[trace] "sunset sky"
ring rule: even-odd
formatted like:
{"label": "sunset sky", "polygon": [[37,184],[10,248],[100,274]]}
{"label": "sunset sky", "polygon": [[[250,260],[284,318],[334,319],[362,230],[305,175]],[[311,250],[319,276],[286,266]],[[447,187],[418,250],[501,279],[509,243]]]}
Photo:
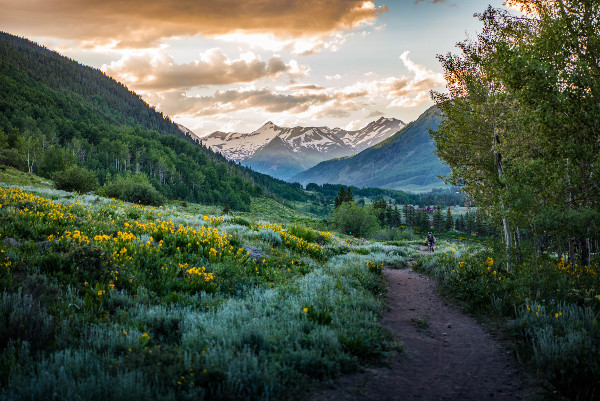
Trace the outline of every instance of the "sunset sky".
{"label": "sunset sky", "polygon": [[135,0],[0,0],[0,30],[31,39],[80,62],[100,69],[142,95],[147,102],[202,136],[216,130],[250,132],[269,120],[283,126],[325,126],[357,129],[382,116],[399,118],[408,123],[433,104],[428,94],[431,89],[444,90],[444,82],[436,55],[456,51],[455,43],[475,34],[481,26],[473,14],[484,11],[487,6],[503,7],[503,0],[297,0],[179,0]]}

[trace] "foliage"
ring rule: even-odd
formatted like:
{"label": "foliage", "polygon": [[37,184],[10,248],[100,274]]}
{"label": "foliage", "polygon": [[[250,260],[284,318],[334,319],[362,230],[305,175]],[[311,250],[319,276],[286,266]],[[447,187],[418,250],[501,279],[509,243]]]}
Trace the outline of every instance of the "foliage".
{"label": "foliage", "polygon": [[345,234],[351,235],[355,237],[367,237],[378,228],[378,223],[376,215],[371,207],[362,207],[357,205],[353,202],[345,202],[336,209],[333,214],[333,222],[338,230]]}
{"label": "foliage", "polygon": [[200,142],[186,135],[168,118],[147,105],[141,97],[99,71],[79,64],[26,40],[0,32],[0,163],[49,178],[75,164],[92,171],[100,184],[106,184],[107,178],[128,173],[145,174],[165,198],[210,204],[226,205],[235,210],[249,210],[251,196],[264,196],[296,200],[308,200],[304,191],[284,182],[252,171],[227,160],[202,146]]}
{"label": "foliage", "polygon": [[289,233],[295,236],[303,239],[309,242],[314,243],[319,235],[316,231],[301,225],[294,225],[288,228]]}
{"label": "foliage", "polygon": [[82,193],[93,191],[97,186],[96,178],[93,172],[84,168],[76,166],[70,166],[67,170],[55,173],[54,182],[57,189]]}
{"label": "foliage", "polygon": [[537,243],[552,241],[552,250],[561,253],[561,248],[569,248],[570,263],[590,264],[590,242],[600,237],[598,229],[600,196],[597,169],[600,158],[600,146],[597,140],[600,111],[598,101],[600,95],[598,51],[600,47],[600,21],[593,17],[600,13],[598,1],[557,1],[519,0],[510,3],[523,6],[527,14],[523,17],[490,7],[478,17],[485,25],[476,40],[459,43],[461,55],[439,56],[446,74],[450,94],[435,94],[434,98],[445,116],[437,131],[432,132],[440,156],[452,168],[448,182],[464,186],[465,192],[503,228],[507,259],[513,253],[522,254],[523,249],[513,249],[513,244],[520,247],[520,230],[529,230]]}
{"label": "foliage", "polygon": [[336,209],[340,206],[345,202],[354,202],[353,195],[350,185],[346,190],[344,186],[340,186],[340,188],[337,196],[335,197],[334,202],[334,206]]}
{"label": "foliage", "polygon": [[128,202],[145,205],[161,206],[165,200],[163,196],[154,188],[145,175],[137,174],[139,175],[130,175],[120,176],[115,179],[108,182],[100,189],[99,193],[109,197],[120,199]]}
{"label": "foliage", "polygon": [[[380,299],[385,283],[380,272],[382,265],[403,263],[403,250],[394,246],[369,249],[368,255],[348,254],[327,258],[323,247],[294,235],[280,224],[238,225],[235,217],[207,216],[196,213],[198,205],[190,204],[155,208],[87,195],[76,195],[48,189],[43,197],[15,188],[0,188],[0,399],[127,399],[134,397],[165,400],[180,399],[301,399],[319,381],[357,368],[361,362],[380,360],[399,347],[378,322],[383,305]],[[254,233],[267,233],[279,236],[282,244],[274,248],[257,239]],[[295,233],[315,233],[333,243],[338,241],[330,233],[318,232],[296,224]],[[252,258],[242,245],[258,246],[264,256]]]}

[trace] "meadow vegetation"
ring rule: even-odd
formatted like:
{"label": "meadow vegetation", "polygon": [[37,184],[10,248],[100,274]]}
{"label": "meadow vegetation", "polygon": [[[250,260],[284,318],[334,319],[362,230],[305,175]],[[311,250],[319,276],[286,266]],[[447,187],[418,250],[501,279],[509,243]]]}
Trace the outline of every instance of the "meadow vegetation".
{"label": "meadow vegetation", "polygon": [[301,399],[318,384],[366,363],[379,363],[399,348],[394,338],[380,326],[379,319],[384,303],[383,267],[405,267],[408,252],[402,246],[367,243],[291,220],[271,221],[253,215],[203,214],[208,208],[191,203],[171,202],[160,207],[125,202],[117,199],[40,187],[24,190],[16,185],[1,185],[0,194],[0,398],[5,399],[212,399]]}

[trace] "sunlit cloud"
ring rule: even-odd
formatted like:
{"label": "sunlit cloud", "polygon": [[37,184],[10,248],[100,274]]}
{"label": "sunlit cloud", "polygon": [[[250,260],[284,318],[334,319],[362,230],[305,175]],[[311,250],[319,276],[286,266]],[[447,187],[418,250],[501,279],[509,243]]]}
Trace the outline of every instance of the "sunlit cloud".
{"label": "sunlit cloud", "polygon": [[358,0],[302,0],[243,0],[184,0],[176,2],[169,2],[162,0],[146,0],[142,3],[136,0],[30,0],[26,1],[0,0],[0,25],[7,31],[28,36],[46,36],[75,41],[89,49],[108,48],[145,48],[154,47],[166,39],[176,37],[197,36],[227,38],[242,40],[246,36],[265,48],[292,47],[297,53],[306,53],[329,47],[334,48],[340,39],[337,35],[375,23],[378,16],[387,10],[386,5],[376,6],[372,1]]}
{"label": "sunlit cloud", "polygon": [[119,60],[103,66],[103,71],[121,81],[126,83],[138,91],[152,91],[183,90],[200,86],[219,85],[227,85],[253,82],[263,78],[270,78],[274,79],[285,74],[292,80],[306,76],[309,68],[298,64],[294,59],[287,63],[281,57],[272,57],[266,62],[252,52],[242,53],[239,58],[232,60],[219,49],[213,48],[205,51],[200,54],[197,60],[182,64],[177,64],[172,57],[164,51],[131,55],[127,55]]}
{"label": "sunlit cloud", "polygon": [[344,119],[351,117],[357,113],[367,114],[365,119],[383,115],[380,111],[372,111],[382,106],[390,108],[399,107],[413,107],[430,102],[429,92],[432,88],[444,86],[443,74],[436,73],[412,61],[409,57],[409,53],[405,52],[399,57],[409,73],[401,76],[376,78],[356,82],[348,85],[327,87],[310,83],[301,83],[271,88],[252,85],[224,90],[217,90],[213,94],[192,96],[183,91],[169,91],[148,93],[144,95],[145,100],[155,105],[168,114],[189,118],[208,119],[214,120],[223,116],[243,112],[251,112],[255,115],[263,114],[266,119],[289,119],[288,115],[304,121],[318,121],[325,118]]}

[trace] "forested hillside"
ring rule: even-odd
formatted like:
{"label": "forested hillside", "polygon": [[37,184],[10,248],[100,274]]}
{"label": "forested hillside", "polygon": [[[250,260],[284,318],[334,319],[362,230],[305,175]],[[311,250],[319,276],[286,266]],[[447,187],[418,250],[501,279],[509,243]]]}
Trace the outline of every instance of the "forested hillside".
{"label": "forested hillside", "polygon": [[80,165],[92,171],[101,185],[116,175],[143,173],[147,175],[152,185],[168,198],[213,204],[227,205],[236,209],[247,209],[251,197],[265,194],[287,198],[300,199],[306,196],[298,189],[227,161],[184,135],[170,119],[150,107],[136,94],[98,70],[87,67],[24,39],[0,32],[0,162],[14,167],[50,178],[74,165]]}

